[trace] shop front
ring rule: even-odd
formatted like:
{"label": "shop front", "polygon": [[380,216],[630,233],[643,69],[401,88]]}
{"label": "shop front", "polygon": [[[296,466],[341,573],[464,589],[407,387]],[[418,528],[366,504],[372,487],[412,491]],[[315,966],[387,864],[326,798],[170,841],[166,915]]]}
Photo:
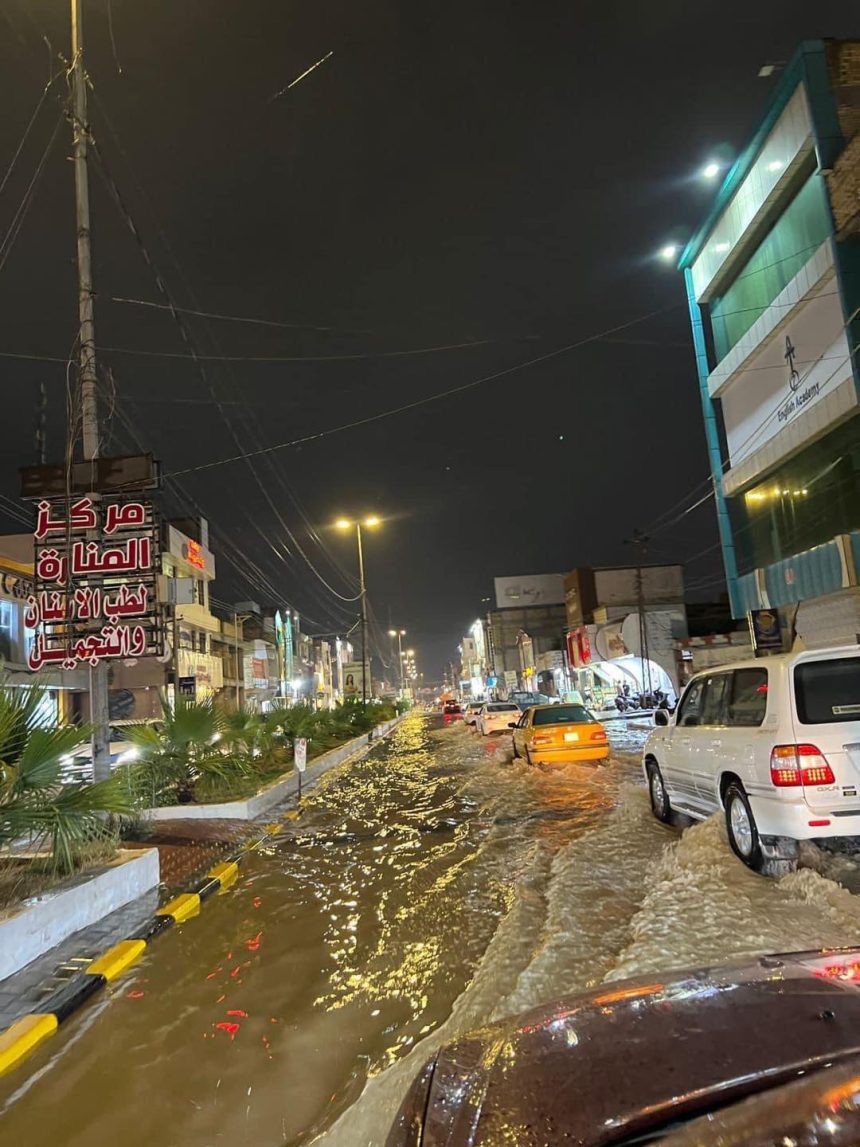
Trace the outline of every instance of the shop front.
{"label": "shop front", "polygon": [[578,693],[587,707],[597,712],[616,711],[616,699],[619,695],[634,698],[659,691],[666,695],[670,704],[674,704],[676,689],[673,679],[665,669],[652,658],[645,659],[630,650],[622,637],[623,622],[584,626],[567,633],[567,651],[569,670],[570,692]]}

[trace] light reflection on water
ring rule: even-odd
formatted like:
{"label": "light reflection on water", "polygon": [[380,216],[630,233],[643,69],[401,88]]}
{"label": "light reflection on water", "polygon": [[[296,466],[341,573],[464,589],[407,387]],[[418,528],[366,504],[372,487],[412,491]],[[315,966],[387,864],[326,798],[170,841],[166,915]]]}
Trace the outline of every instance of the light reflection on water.
{"label": "light reflection on water", "polygon": [[608,765],[541,769],[511,761],[508,738],[480,740],[461,727],[437,729],[415,716],[366,756],[329,775],[309,799],[302,820],[248,863],[236,888],[207,905],[200,917],[159,940],[136,971],[45,1045],[26,1071],[0,1082],[3,1129],[8,1141],[83,1147],[208,1146],[219,1143],[300,1147],[317,1136],[324,1147],[379,1147],[409,1079],[441,1042],[492,1019],[604,980],[803,946],[850,944],[860,931],[860,901],[848,891],[859,878],[855,860],[805,851],[810,867],[777,883],[756,877],[733,859],[718,818],[680,833],[651,818],[637,762],[645,732],[620,721],[610,724],[613,753]]}
{"label": "light reflection on water", "polygon": [[135,973],[50,1043],[37,1056],[45,1075],[32,1087],[33,1073],[0,1082],[4,1129],[10,1141],[105,1147],[121,1137],[125,1147],[159,1142],[194,1147],[218,1142],[299,1145],[327,1126],[356,1099],[365,1082],[395,1063],[445,1022],[457,997],[468,988],[501,921],[533,894],[528,884],[565,841],[594,823],[612,803],[607,770],[545,771],[511,763],[508,737],[479,740],[460,727],[436,729],[424,718],[412,717],[364,758],[328,775],[306,801],[305,813],[289,835],[274,837],[243,869],[239,886],[206,907],[200,917],[158,941]]}

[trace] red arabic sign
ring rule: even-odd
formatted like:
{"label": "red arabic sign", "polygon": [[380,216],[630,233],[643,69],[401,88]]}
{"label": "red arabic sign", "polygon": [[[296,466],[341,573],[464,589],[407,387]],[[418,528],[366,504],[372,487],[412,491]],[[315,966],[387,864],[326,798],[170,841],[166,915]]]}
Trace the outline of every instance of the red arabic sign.
{"label": "red arabic sign", "polygon": [[185,554],[186,559],[190,565],[201,570],[206,570],[206,562],[204,553],[200,544],[192,539],[188,539],[184,546]]}
{"label": "red arabic sign", "polygon": [[47,665],[69,669],[85,663],[95,666],[105,658],[135,658],[164,652],[156,581],[160,567],[159,527],[150,503],[113,497],[96,500],[84,496],[70,503],[65,499],[42,500],[37,507],[34,592],[27,599],[24,624],[37,631],[28,659],[33,672]]}
{"label": "red arabic sign", "polygon": [[567,633],[567,648],[569,664],[575,668],[583,668],[591,662],[591,649],[586,627],[582,626]]}

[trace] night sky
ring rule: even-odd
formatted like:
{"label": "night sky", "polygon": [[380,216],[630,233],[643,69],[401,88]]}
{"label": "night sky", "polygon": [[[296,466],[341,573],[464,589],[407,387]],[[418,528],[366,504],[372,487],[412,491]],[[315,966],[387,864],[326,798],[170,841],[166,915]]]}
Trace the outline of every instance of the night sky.
{"label": "night sky", "polygon": [[[760,0],[701,8],[684,0],[641,2],[440,0],[432,5],[321,0],[84,0],[91,119],[100,157],[91,170],[98,340],[109,432],[105,451],[152,450],[176,480],[165,488],[165,508],[173,515],[201,506],[216,530],[217,597],[288,602],[305,615],[310,631],[344,632],[356,608],[332,595],[298,551],[340,595],[353,595],[354,551],[329,525],[338,514],[379,513],[387,521],[366,543],[369,594],[380,627],[405,626],[428,675],[438,673],[498,576],[624,562],[633,527],[647,527],[708,476],[681,276],[653,258],[663,242],[687,239],[715,192],[697,173],[714,154],[732,160],[758,120],[775,80],[756,77],[763,62],[786,60],[802,38],[858,35],[845,0]],[[48,460],[63,459],[67,366],[77,322],[73,183],[69,126],[62,122],[10,251],[0,247],[1,352],[55,361],[5,357],[1,493],[17,498],[17,466],[32,463],[39,383],[48,389]],[[66,0],[0,0],[0,180],[69,38]],[[690,560],[688,578],[701,598],[721,590],[713,508],[707,504],[655,538],[653,559]],[[57,123],[66,86],[62,75],[50,90],[0,197],[0,236],[6,236]],[[641,318],[624,330],[434,402],[255,458],[197,471],[194,467],[336,428],[456,388]],[[268,326],[184,316],[182,329],[168,311],[112,301],[121,298],[166,303],[144,251],[180,307],[286,325]],[[332,56],[283,95],[271,98],[328,52]],[[309,361],[225,362],[220,356],[290,358]],[[141,237],[131,235],[113,188]],[[7,532],[25,528],[9,516],[0,523]],[[421,354],[390,353],[473,343]]]}

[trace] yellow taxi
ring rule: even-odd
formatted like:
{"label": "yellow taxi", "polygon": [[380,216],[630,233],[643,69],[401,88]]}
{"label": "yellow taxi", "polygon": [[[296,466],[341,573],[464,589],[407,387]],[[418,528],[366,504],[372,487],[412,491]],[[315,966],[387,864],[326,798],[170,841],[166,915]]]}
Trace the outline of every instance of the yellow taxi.
{"label": "yellow taxi", "polygon": [[580,704],[545,704],[528,708],[512,726],[514,757],[524,757],[529,764],[605,760],[609,754],[608,738],[604,727]]}

